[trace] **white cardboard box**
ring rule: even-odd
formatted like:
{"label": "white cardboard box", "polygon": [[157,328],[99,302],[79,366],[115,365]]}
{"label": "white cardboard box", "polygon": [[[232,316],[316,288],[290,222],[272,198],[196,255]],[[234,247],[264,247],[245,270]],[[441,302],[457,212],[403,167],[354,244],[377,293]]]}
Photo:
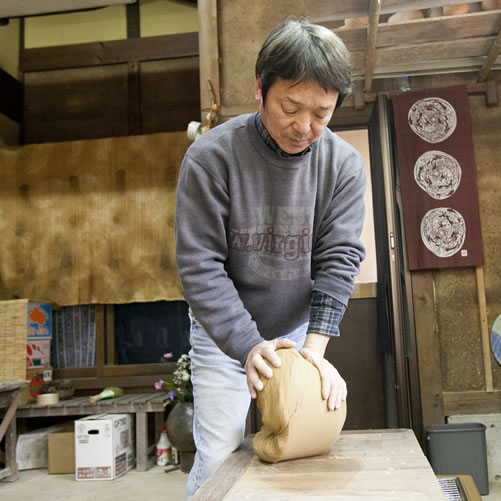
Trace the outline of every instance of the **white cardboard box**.
{"label": "white cardboard box", "polygon": [[75,421],[75,477],[77,481],[96,480],[112,480],[126,473],[135,466],[134,439],[134,414],[100,414],[86,417]]}

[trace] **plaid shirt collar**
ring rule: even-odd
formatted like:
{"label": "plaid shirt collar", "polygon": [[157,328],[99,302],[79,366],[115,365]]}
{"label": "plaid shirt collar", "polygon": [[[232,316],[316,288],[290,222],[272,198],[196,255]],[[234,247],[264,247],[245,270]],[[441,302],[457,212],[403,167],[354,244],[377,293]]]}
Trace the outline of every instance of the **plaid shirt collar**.
{"label": "plaid shirt collar", "polygon": [[255,118],[255,124],[259,134],[267,146],[278,154],[283,157],[292,157],[301,156],[305,155],[311,151],[311,145],[301,152],[296,154],[291,154],[284,152],[274,140],[269,133],[265,127],[260,114],[261,113],[257,112]]}

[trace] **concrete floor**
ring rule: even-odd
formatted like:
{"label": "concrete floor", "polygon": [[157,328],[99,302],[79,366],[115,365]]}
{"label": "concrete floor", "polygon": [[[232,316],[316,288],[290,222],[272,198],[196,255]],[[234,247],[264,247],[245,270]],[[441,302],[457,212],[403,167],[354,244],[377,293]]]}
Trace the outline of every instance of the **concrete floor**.
{"label": "concrete floor", "polygon": [[[0,500],[5,501],[25,501],[30,499],[40,501],[151,501],[161,500],[176,501],[184,501],[187,475],[179,470],[164,473],[165,467],[154,466],[146,472],[139,473],[133,470],[113,481],[100,481],[76,482],[73,475],[48,475],[46,469],[25,470],[20,472],[18,481],[12,483],[0,482]],[[501,481],[490,485],[490,492],[488,496],[483,496],[481,500],[492,501],[501,501]]]}
{"label": "concrete floor", "polygon": [[14,482],[0,482],[0,501],[24,501],[28,500],[45,501],[156,501],[164,500],[173,501],[185,501],[187,475],[179,470],[164,473],[165,467],[154,466],[147,471],[139,473],[133,470],[112,481],[97,481],[77,482],[73,474],[53,475],[48,475],[47,469],[24,470],[19,472],[19,479]]}

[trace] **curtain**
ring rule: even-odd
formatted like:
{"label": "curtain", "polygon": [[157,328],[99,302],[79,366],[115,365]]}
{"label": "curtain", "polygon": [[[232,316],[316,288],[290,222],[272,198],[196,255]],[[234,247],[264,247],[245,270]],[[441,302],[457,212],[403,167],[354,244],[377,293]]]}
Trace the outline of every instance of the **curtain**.
{"label": "curtain", "polygon": [[0,299],[32,298],[66,306],[84,304],[107,304],[183,299],[175,262],[174,237],[175,195],[180,164],[189,143],[184,132],[29,145],[12,148],[0,148],[0,166],[2,177],[0,188]]}
{"label": "curtain", "polygon": [[396,140],[398,167],[402,199],[405,234],[409,269],[414,270],[448,267],[477,266],[482,264],[482,247],[476,174],[471,128],[471,120],[467,92],[464,85],[446,88],[408,91],[392,97]]}

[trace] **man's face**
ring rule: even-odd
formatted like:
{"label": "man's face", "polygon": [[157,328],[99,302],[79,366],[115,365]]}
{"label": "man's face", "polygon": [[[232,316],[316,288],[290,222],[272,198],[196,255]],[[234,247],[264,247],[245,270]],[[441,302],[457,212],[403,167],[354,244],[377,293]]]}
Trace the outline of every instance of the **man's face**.
{"label": "man's face", "polygon": [[262,120],[268,132],[284,152],[291,154],[299,153],[318,139],[329,122],[333,113],[339,95],[337,91],[326,91],[315,82],[305,82],[295,85],[293,81],[279,79],[275,81],[268,91],[265,104],[263,104],[261,85],[259,78],[256,78],[256,98],[258,102]]}

